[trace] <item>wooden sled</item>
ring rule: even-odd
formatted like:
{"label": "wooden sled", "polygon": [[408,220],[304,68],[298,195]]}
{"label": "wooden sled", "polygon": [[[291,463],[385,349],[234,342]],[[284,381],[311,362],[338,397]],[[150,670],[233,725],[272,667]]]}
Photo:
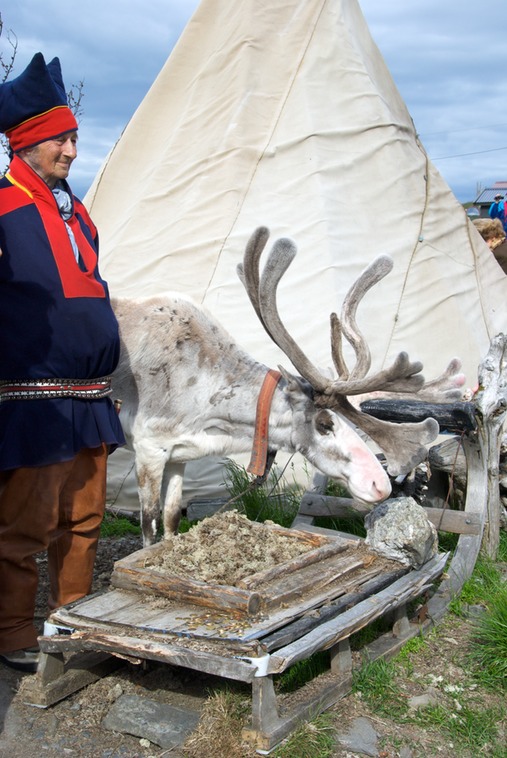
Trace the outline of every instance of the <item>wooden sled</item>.
{"label": "wooden sled", "polygon": [[[304,721],[314,717],[351,691],[352,675],[351,635],[381,617],[390,621],[391,630],[361,651],[372,659],[395,655],[407,640],[428,630],[446,614],[449,604],[472,573],[481,545],[492,556],[498,548],[500,512],[498,472],[499,448],[507,405],[505,359],[507,340],[502,334],[493,340],[488,355],[479,370],[479,390],[461,421],[456,421],[467,464],[466,501],[462,512],[443,508],[428,509],[428,517],[440,531],[459,533],[457,548],[447,567],[448,555],[439,554],[417,571],[366,562],[352,569],[356,537],[312,525],[316,515],[343,515],[345,509],[358,508],[355,503],[309,491],[303,498],[294,526],[300,532],[323,537],[315,546],[334,544],[323,559],[319,575],[329,578],[304,597],[289,591],[298,585],[293,573],[300,570],[308,588],[312,586],[311,573],[316,564],[290,568],[266,585],[255,586],[255,599],[243,593],[216,591],[212,602],[193,603],[187,587],[180,598],[168,594],[164,608],[146,601],[147,578],[139,575],[139,563],[131,556],[119,573],[122,577],[115,588],[56,610],[49,619],[55,633],[40,637],[42,659],[29,702],[48,707],[102,675],[100,667],[108,662],[153,660],[251,684],[252,692],[251,722],[244,735],[258,752],[268,753]],[[276,677],[295,664],[322,650],[329,653],[329,672],[314,679],[307,698],[304,690],[293,708],[276,694]],[[86,655],[104,659],[93,668],[86,664]],[[409,618],[407,608],[419,601],[417,616]],[[255,604],[264,602],[261,615],[255,615]],[[273,601],[285,592],[283,603]]]}

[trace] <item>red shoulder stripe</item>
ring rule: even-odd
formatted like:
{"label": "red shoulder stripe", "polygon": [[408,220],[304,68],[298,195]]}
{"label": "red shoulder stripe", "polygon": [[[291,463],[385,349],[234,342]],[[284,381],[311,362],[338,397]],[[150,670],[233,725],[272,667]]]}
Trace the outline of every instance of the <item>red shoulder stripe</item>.
{"label": "red shoulder stripe", "polygon": [[0,192],[0,216],[11,212],[29,204],[33,201],[27,193],[12,185],[2,189]]}

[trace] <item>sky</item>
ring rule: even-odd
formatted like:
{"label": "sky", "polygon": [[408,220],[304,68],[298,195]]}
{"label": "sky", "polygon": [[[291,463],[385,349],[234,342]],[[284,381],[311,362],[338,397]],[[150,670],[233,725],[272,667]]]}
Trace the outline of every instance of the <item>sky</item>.
{"label": "sky", "polygon": [[[484,8],[474,0],[411,0],[402,4],[397,0],[358,0],[372,36],[379,48],[411,115],[421,140],[430,158],[460,203],[474,200],[479,190],[499,181],[507,181],[507,64],[507,0],[491,0]],[[83,114],[79,130],[79,155],[72,169],[71,185],[75,194],[83,198],[100,167],[162,68],[179,36],[198,5],[200,0],[91,0],[84,3],[65,4],[58,0],[0,0],[0,12],[3,24],[0,52],[4,61],[11,56],[10,39],[18,42],[13,76],[20,74],[35,52],[42,51],[47,61],[59,56],[67,90],[83,81]]]}

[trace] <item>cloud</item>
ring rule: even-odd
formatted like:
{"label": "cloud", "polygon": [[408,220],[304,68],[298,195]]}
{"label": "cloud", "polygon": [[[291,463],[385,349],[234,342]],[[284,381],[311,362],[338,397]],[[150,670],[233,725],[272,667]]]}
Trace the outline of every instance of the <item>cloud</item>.
{"label": "cloud", "polygon": [[462,2],[455,0],[416,0],[403,4],[373,0],[362,0],[361,5],[371,33],[409,110],[426,151],[459,200],[463,202],[474,199],[478,186],[486,186],[507,178],[505,163],[507,155],[506,120],[504,116],[505,89],[498,63],[505,60],[504,30],[507,23],[507,3],[495,0],[488,6],[488,13],[479,12],[477,5],[469,0]]}
{"label": "cloud", "polygon": [[[395,0],[359,0],[372,35],[410,112],[427,152],[460,201],[473,200],[478,184],[485,186],[507,178],[504,106],[505,90],[503,66],[507,17],[507,3],[503,0],[491,0],[486,13],[470,0],[415,0],[402,4]],[[67,7],[54,0],[23,0],[2,11],[4,30],[0,43],[0,52],[8,53],[6,33],[10,27],[19,40],[15,74],[21,72],[34,53],[40,50],[49,59],[57,55],[61,61],[67,87],[84,81],[84,118],[80,130],[79,159],[73,167],[72,182],[75,193],[83,196],[100,166],[164,65],[182,30],[198,5],[198,0],[126,0],[119,2],[92,0]]]}

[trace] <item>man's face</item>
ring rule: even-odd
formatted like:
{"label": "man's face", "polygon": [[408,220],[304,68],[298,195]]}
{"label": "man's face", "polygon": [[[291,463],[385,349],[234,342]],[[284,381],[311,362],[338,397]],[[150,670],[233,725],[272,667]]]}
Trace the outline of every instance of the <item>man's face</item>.
{"label": "man's face", "polygon": [[47,183],[50,188],[54,187],[59,180],[66,179],[69,173],[71,165],[77,154],[77,131],[70,131],[58,137],[47,140],[31,148],[19,151],[20,157]]}

